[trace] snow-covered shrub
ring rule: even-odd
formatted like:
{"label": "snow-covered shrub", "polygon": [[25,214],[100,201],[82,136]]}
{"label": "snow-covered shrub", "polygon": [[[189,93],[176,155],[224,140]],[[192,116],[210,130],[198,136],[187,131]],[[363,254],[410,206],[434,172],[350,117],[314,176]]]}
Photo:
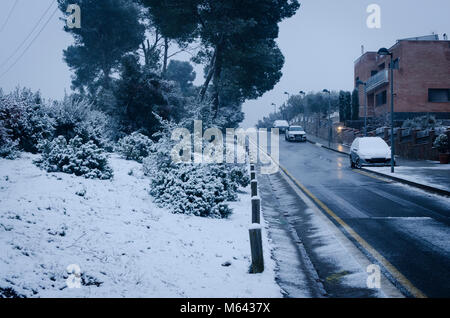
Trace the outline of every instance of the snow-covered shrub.
{"label": "snow-covered shrub", "polygon": [[226,202],[237,200],[237,192],[240,187],[246,187],[249,183],[248,173],[244,165],[222,164],[195,164],[185,163],[177,164],[172,161],[171,154],[174,144],[170,137],[170,133],[177,125],[161,120],[164,131],[159,136],[159,141],[154,145],[154,149],[144,161],[143,165],[144,173],[151,178],[150,193],[154,198],[156,203],[169,209],[175,213],[190,214],[203,217],[226,218],[232,212]]}
{"label": "snow-covered shrub", "polygon": [[144,135],[137,132],[135,132],[130,135],[120,139],[115,149],[119,153],[127,160],[134,160],[142,163],[143,159],[149,156],[150,152],[152,151],[153,143],[151,139]]}
{"label": "snow-covered shrub", "polygon": [[17,141],[13,141],[10,137],[9,132],[3,125],[2,121],[0,119],[0,158],[13,159],[17,158],[19,154],[18,151],[18,143]]}
{"label": "snow-covered shrub", "polygon": [[433,146],[438,149],[439,152],[442,153],[447,153],[449,150],[449,143],[448,136],[445,134],[440,134],[435,140]]}
{"label": "snow-covered shrub", "polygon": [[49,172],[62,172],[79,176],[83,176],[90,179],[110,179],[113,175],[112,169],[108,166],[108,158],[104,151],[100,148],[92,141],[84,143],[82,138],[77,136],[67,143],[65,136],[60,136],[52,141],[42,145],[42,158],[36,161],[36,164]]}
{"label": "snow-covered shrub", "polygon": [[[235,198],[228,197],[228,193],[225,189],[221,178],[213,174],[209,166],[184,164],[175,169],[171,169],[165,173],[158,173],[151,175],[151,181],[150,194],[155,197],[155,202],[163,206],[170,208],[174,213],[189,214],[205,217],[225,218],[232,212],[225,202]],[[147,165],[150,162],[146,161]]]}
{"label": "snow-covered shrub", "polygon": [[47,115],[48,109],[43,102],[38,92],[34,94],[29,90],[25,89],[17,89],[10,94],[0,97],[0,131],[2,135],[0,142],[0,148],[7,149],[18,148],[25,151],[36,153],[38,150],[38,145],[43,141],[52,137],[54,130],[54,121]]}
{"label": "snow-covered shrub", "polygon": [[83,139],[83,142],[93,141],[98,147],[103,147],[108,144],[107,131],[107,127],[109,120],[105,114],[99,111],[93,110],[91,103],[85,99],[72,96],[65,96],[63,100],[53,103],[51,115],[55,121],[55,136],[63,136],[68,140],[78,136]]}
{"label": "snow-covered shrub", "polygon": [[421,117],[416,117],[412,119],[408,119],[403,122],[402,128],[418,129],[419,130],[434,129],[442,123],[438,122],[434,116],[419,116]]}

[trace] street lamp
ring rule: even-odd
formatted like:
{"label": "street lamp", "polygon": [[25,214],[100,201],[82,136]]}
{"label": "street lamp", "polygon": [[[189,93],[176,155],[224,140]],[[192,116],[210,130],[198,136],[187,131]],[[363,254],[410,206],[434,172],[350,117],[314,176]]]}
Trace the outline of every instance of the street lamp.
{"label": "street lamp", "polygon": [[[286,115],[288,116],[286,117],[289,117],[288,113],[287,115],[286,112],[286,110],[288,106],[288,103],[290,99],[290,93],[286,92],[283,93],[288,96],[288,99],[286,103],[285,104],[284,112],[285,111],[283,114],[283,119],[286,119],[285,116]],[[287,119],[289,122],[289,118],[288,118]]]}
{"label": "street lamp", "polygon": [[331,93],[328,89],[324,89],[323,92],[323,93],[327,93],[329,95],[329,99],[328,116],[328,124],[329,128],[328,137],[328,145],[330,149],[331,147],[332,130],[331,115]]}
{"label": "street lamp", "polygon": [[273,106],[274,106],[274,113],[276,116],[277,109],[277,105],[274,103],[270,104]]}
{"label": "street lamp", "polygon": [[[304,100],[306,96],[306,94],[304,91],[300,91],[299,93],[302,97]],[[305,108],[304,111],[303,118],[305,118],[307,111],[307,106],[305,102],[304,107]],[[302,121],[305,123],[305,120]]]}
{"label": "street lamp", "polygon": [[360,80],[357,80],[356,85],[359,89],[360,84],[364,86],[364,114],[365,112],[364,119],[364,136],[367,137],[367,94],[366,90],[367,86],[366,87],[367,83]]}
{"label": "street lamp", "polygon": [[393,56],[392,52],[389,52],[389,50],[385,48],[381,48],[378,52],[378,55],[383,56],[390,56],[390,62],[389,66],[390,72],[390,79],[391,101],[391,173],[394,173],[395,160],[394,155],[395,155],[394,132],[394,67]]}

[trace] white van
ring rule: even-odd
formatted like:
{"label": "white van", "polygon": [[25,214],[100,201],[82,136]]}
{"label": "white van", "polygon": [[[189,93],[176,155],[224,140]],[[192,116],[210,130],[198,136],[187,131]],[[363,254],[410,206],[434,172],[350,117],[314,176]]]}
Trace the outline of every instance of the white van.
{"label": "white van", "polygon": [[281,134],[284,134],[289,127],[289,123],[285,120],[276,120],[273,125],[273,128],[278,128]]}

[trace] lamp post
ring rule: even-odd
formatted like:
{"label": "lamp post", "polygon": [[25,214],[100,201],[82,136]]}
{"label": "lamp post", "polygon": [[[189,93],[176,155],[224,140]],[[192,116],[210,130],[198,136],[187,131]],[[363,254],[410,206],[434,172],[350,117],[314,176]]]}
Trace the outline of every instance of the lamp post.
{"label": "lamp post", "polygon": [[328,116],[328,125],[329,129],[328,134],[328,145],[330,149],[331,147],[332,130],[331,115],[331,93],[329,90],[325,89],[324,88],[323,93],[327,93],[329,96]]}
{"label": "lamp post", "polygon": [[[284,110],[283,119],[287,119],[289,122],[289,118],[285,118],[285,114],[288,115],[286,110],[287,110],[289,105],[288,104],[288,103],[290,99],[290,93],[286,92],[283,93],[288,96],[288,100],[286,101]],[[288,117],[287,115],[286,117]]]}
{"label": "lamp post", "polygon": [[[306,116],[307,110],[306,103],[304,106],[304,113],[303,118],[307,117]],[[304,97],[302,98],[305,99],[306,95],[307,94],[303,91],[300,91],[299,94]],[[303,124],[305,124],[305,120],[303,120]]]}
{"label": "lamp post", "polygon": [[367,137],[367,94],[366,90],[367,86],[366,87],[367,83],[360,80],[359,79],[356,83],[356,85],[359,89],[360,84],[364,86],[364,114],[365,112],[364,119],[364,136]]}
{"label": "lamp post", "polygon": [[391,173],[394,173],[395,159],[395,154],[394,133],[394,67],[393,56],[392,52],[389,52],[389,50],[385,48],[381,48],[378,52],[378,55],[383,56],[390,56],[390,62],[389,66],[390,70],[390,80],[391,102]]}

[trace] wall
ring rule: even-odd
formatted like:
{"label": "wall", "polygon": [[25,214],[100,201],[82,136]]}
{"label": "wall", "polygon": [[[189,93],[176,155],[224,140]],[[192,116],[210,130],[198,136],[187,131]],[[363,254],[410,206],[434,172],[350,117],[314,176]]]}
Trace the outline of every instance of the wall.
{"label": "wall", "polygon": [[[394,128],[395,153],[402,158],[416,160],[431,160],[435,161],[439,160],[439,154],[437,150],[433,148],[433,143],[438,134],[433,131],[422,131],[399,128]],[[340,123],[334,123],[332,131],[332,142],[341,144],[350,145],[356,137],[361,137],[363,136],[360,130],[345,127]],[[326,120],[321,120],[319,125],[317,118],[313,118],[312,122],[307,121],[300,123],[304,128],[307,133],[323,139],[328,140],[329,129]],[[383,138],[390,146],[390,128],[381,128],[374,131],[368,132],[368,136],[377,136]],[[445,131],[450,141],[450,128]],[[344,127],[341,129],[337,128]]]}

